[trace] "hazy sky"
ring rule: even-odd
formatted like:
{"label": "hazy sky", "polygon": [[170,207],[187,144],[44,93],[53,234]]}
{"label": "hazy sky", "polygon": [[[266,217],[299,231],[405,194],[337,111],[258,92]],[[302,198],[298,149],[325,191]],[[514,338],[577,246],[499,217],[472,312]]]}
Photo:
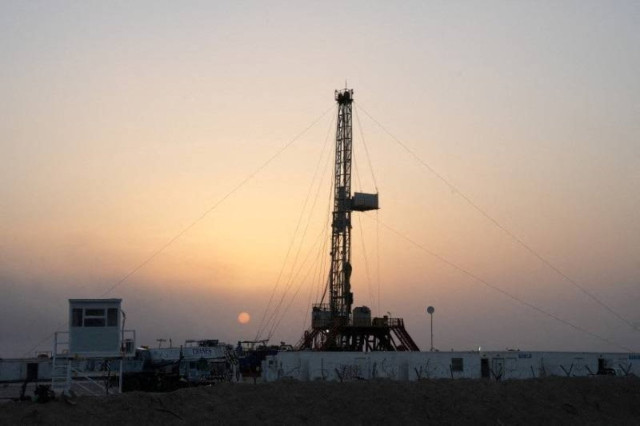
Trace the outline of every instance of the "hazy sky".
{"label": "hazy sky", "polygon": [[[231,342],[255,337],[272,294],[272,306],[282,299],[272,340],[295,343],[309,324],[310,307],[326,277],[331,168],[335,119],[333,92],[347,84],[356,91],[354,140],[357,174],[353,189],[380,193],[381,211],[357,215],[352,224],[355,304],[372,306],[375,315],[402,316],[419,347],[429,348],[426,306],[435,305],[435,347],[442,349],[610,350],[640,349],[640,333],[586,296],[590,294],[640,328],[640,3],[636,1],[579,1],[407,1],[401,2],[159,1],[1,1],[0,13],[0,356],[18,356],[35,347],[49,350],[49,334],[66,328],[68,298],[121,297],[128,327],[137,329],[139,343],[155,344],[155,338],[216,338]],[[593,337],[515,301],[428,254],[434,253],[517,298],[602,338]],[[466,202],[465,196],[571,280],[562,277]],[[193,223],[187,231],[113,290],[107,291]],[[251,321],[241,325],[236,318],[241,311],[251,313]],[[444,184],[425,164],[458,189]],[[286,145],[313,123],[317,122],[291,145]]]}

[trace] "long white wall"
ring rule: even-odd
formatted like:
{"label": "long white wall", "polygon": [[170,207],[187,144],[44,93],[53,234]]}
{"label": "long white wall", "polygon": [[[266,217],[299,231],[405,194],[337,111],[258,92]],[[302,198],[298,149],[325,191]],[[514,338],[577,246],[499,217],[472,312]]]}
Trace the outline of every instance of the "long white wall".
{"label": "long white wall", "polygon": [[449,378],[489,378],[494,380],[521,379],[554,376],[565,376],[570,377],[585,376],[605,371],[619,375],[640,374],[640,354],[616,353],[551,352],[503,351],[505,352],[373,352],[369,353],[353,352],[281,352],[276,355],[267,357],[262,366],[264,381],[274,381],[285,378],[303,381],[323,380],[334,381],[346,381],[380,379],[405,380],[413,381],[422,379]]}
{"label": "long white wall", "polygon": [[49,359],[40,359],[34,358],[32,359],[10,359],[0,360],[0,382],[11,382],[24,381],[27,376],[27,369],[28,364],[34,363],[38,365],[38,369],[37,380],[50,380],[51,376],[51,363]]}
{"label": "long white wall", "polygon": [[[38,363],[38,381],[44,381],[51,380],[52,364],[52,360],[48,358],[43,359],[10,359],[0,360],[0,383],[5,382],[9,382],[24,381],[27,376],[27,367],[29,363]],[[73,367],[78,370],[88,374],[95,373],[97,374],[103,371],[105,359],[89,359],[79,360],[73,359]],[[134,359],[125,359],[123,367],[125,372],[136,371],[141,371],[143,361]],[[119,369],[120,359],[110,359],[110,368],[115,369]]]}

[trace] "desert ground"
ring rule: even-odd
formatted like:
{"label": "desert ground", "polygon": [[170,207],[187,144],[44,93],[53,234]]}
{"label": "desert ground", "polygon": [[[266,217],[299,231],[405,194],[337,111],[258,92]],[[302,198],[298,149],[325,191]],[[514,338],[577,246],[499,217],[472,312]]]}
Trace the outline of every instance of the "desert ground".
{"label": "desert ground", "polygon": [[535,425],[546,424],[640,424],[640,377],[596,377],[583,378],[550,378],[496,382],[485,380],[426,380],[418,382],[367,381],[342,383],[285,381],[276,383],[238,384],[222,384],[206,387],[188,388],[168,393],[150,393],[136,392],[100,397],[76,397],[65,400],[59,398],[47,403],[8,401],[0,405],[0,424],[103,425],[154,424],[214,424],[218,425],[255,424],[286,425],[307,424],[330,425],[349,424],[358,425],[393,424],[411,425],[436,424],[486,424],[497,425],[528,424]]}

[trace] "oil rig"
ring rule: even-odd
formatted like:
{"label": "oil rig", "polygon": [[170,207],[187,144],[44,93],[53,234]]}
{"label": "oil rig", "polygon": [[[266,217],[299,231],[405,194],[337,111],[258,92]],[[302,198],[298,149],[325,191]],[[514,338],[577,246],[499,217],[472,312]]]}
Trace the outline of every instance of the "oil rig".
{"label": "oil rig", "polygon": [[332,216],[331,265],[327,287],[320,302],[313,305],[311,328],[305,332],[295,349],[302,350],[335,351],[420,351],[405,328],[403,318],[391,318],[387,316],[372,318],[370,308],[363,306],[353,308],[353,294],[350,280],[352,272],[351,257],[351,216],[354,211],[361,212],[379,209],[378,194],[351,192],[352,162],[352,117],[353,89],[335,90],[335,97],[338,107],[335,158],[334,191],[334,203]]}

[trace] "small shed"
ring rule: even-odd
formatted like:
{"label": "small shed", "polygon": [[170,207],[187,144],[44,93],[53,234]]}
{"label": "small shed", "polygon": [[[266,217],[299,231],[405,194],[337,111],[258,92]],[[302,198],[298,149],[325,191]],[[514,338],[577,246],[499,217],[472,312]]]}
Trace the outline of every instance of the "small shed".
{"label": "small shed", "polygon": [[69,299],[69,354],[86,357],[95,357],[116,356],[120,355],[122,340],[121,299]]}

